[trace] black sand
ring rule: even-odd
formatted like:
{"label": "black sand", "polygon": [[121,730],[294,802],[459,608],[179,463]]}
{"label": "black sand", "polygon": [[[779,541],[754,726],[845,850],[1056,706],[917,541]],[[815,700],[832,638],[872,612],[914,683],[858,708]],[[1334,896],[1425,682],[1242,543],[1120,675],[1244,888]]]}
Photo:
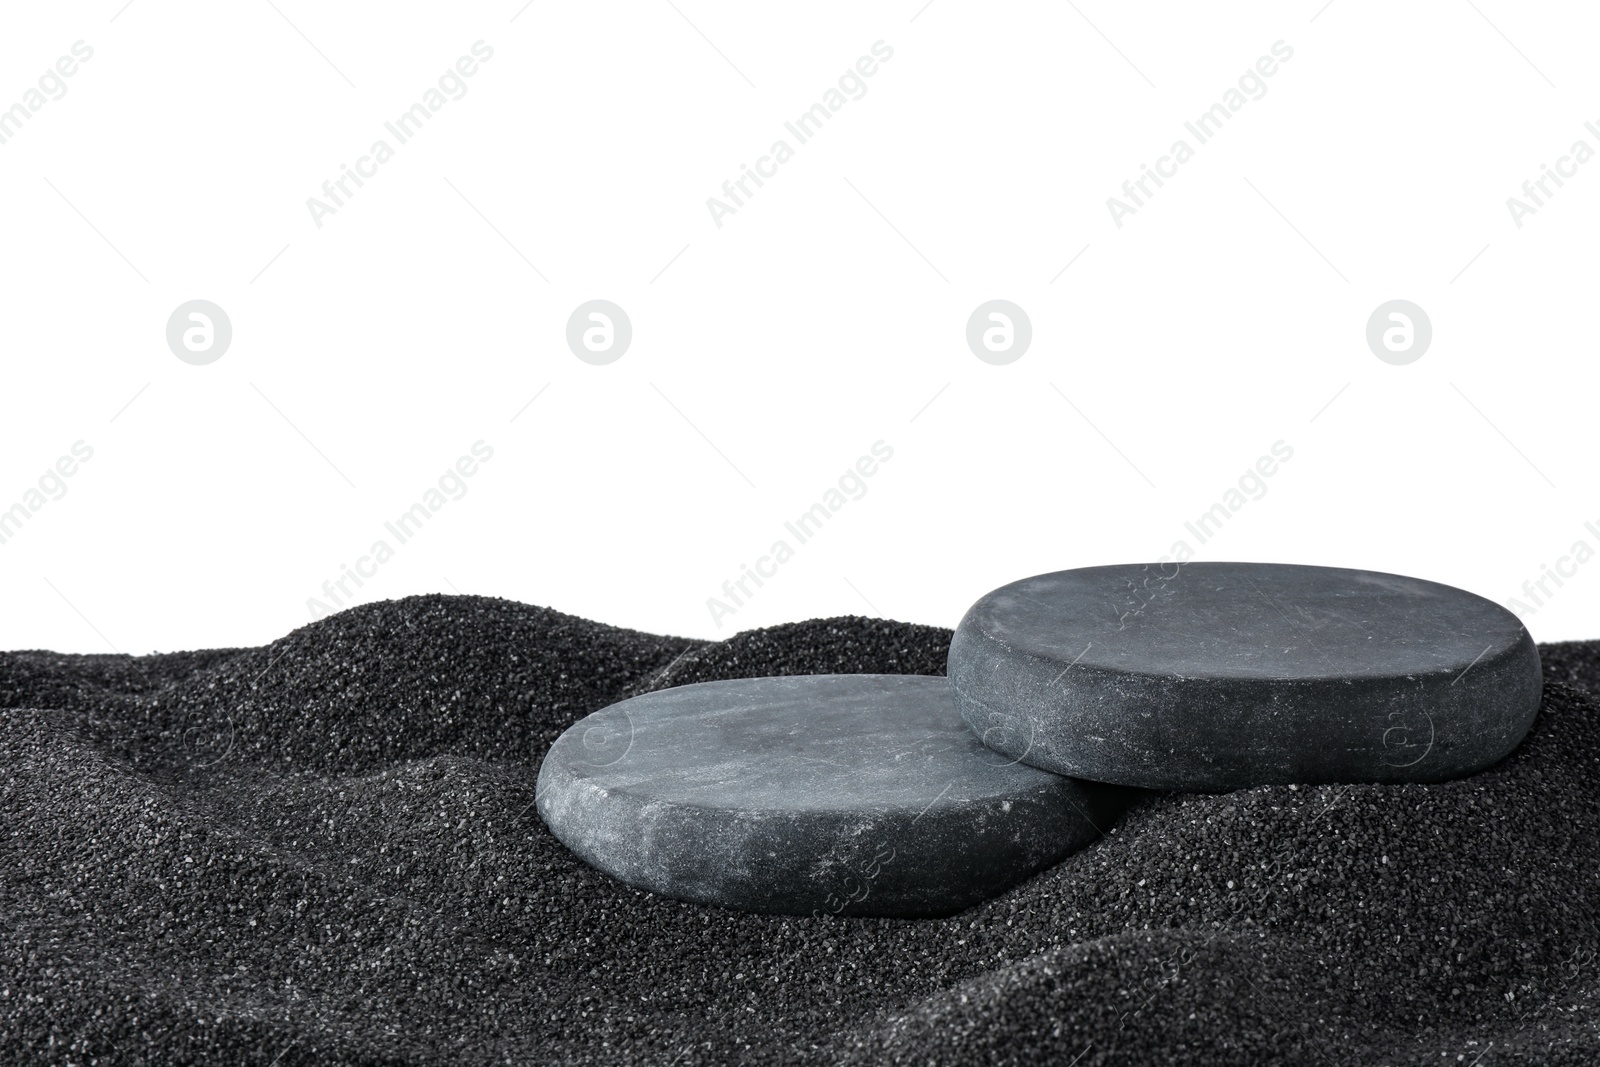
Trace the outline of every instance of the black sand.
{"label": "black sand", "polygon": [[718,678],[812,672],[941,673],[949,630],[853,618],[796,623],[711,644],[623,631],[535,607],[478,598],[424,597],[350,610],[262,648],[139,657],[0,653],[0,1062],[293,1064],[836,1063],[1592,1064],[1600,1061],[1600,706],[1600,641],[1543,646],[1546,698],[1529,738],[1505,761],[1471,778],[1436,785],[1274,786],[1216,796],[1144,793],[1106,838],[989,903],[945,920],[779,918],[738,914],[651,897],[586,868],[548,833],[531,804],[543,750],[575,719],[621,697],[665,685]]}

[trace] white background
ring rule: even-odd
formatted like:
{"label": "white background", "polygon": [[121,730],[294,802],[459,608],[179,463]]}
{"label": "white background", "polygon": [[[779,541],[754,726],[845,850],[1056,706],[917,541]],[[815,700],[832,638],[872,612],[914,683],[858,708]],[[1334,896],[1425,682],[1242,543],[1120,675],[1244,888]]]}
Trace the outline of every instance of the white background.
{"label": "white background", "polygon": [[[0,550],[0,647],[132,652],[265,643],[312,620],[309,603],[480,439],[495,457],[358,591],[360,602],[432,591],[496,595],[643,630],[707,637],[809,617],[861,613],[951,626],[986,589],[1043,570],[1167,556],[1182,538],[1198,557],[1371,567],[1456,584],[1505,604],[1600,523],[1594,487],[1596,160],[1516,227],[1505,202],[1600,120],[1595,14],[1581,5],[1346,0],[1244,4],[713,3],[709,0],[352,5],[111,1],[6,7],[0,39],[0,108],[15,104],[80,39],[94,56],[0,148],[3,412],[0,416],[0,510],[14,505],[80,439],[95,455]],[[480,39],[494,58],[319,229],[305,203],[358,157]],[[718,626],[706,605],[880,439],[894,454],[820,533]],[[1583,565],[1524,619],[1539,640],[1600,637],[1600,563]],[[593,297],[616,301],[632,318],[633,346],[610,366],[584,364],[565,345],[567,316]],[[965,345],[967,316],[993,297],[1016,301],[1032,318],[1032,347],[1008,366],[984,364]],[[196,297],[217,302],[233,321],[232,347],[209,367],[179,362],[164,339],[171,311]],[[1368,315],[1395,297],[1417,302],[1432,318],[1432,347],[1406,367],[1382,363],[1365,344]],[[1280,439],[1294,455],[1204,546],[1184,529]],[[784,130],[881,39],[894,53],[808,144]],[[1281,39],[1294,54],[1208,144],[1184,131]],[[782,137],[796,155],[719,229],[705,202]],[[1106,202],[1182,136],[1196,155],[1119,229]]]}

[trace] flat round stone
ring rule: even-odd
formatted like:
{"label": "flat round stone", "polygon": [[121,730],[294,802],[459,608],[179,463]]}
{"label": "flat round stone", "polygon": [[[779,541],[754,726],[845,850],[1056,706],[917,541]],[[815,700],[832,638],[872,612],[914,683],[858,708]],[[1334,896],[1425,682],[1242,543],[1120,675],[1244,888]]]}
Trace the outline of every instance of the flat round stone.
{"label": "flat round stone", "polygon": [[614,704],[579,721],[558,738],[542,763],[537,786],[537,807],[552,832],[584,861],[628,884],[678,899],[764,913],[904,916],[946,916],[992,896],[1093,840],[1116,804],[1115,791],[1041,771],[982,746],[959,719],[944,678],[896,675],[814,675],[705,682],[654,692]]}
{"label": "flat round stone", "polygon": [[958,709],[970,728],[993,749],[1039,767],[1077,778],[1157,789],[1208,792],[1284,783],[1436,782],[1485,768],[1512,752],[1532,724],[1543,692],[1540,661],[1533,639],[1512,613],[1489,600],[1450,586],[1397,575],[1326,567],[1250,563],[1196,562],[1083,568],[1026,578],[986,594],[968,611],[953,635],[947,671]]}

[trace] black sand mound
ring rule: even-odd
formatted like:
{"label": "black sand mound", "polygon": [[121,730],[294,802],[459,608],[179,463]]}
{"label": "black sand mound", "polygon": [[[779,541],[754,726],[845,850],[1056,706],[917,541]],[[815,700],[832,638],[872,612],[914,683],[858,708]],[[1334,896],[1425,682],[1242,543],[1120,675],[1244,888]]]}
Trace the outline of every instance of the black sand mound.
{"label": "black sand mound", "polygon": [[991,1063],[1592,1064],[1600,1061],[1600,713],[1585,689],[1600,686],[1600,641],[1545,646],[1546,699],[1530,737],[1503,763],[1468,779],[1438,785],[1269,787],[1216,796],[1144,793],[1104,839],[1000,897],[947,920],[766,918],[677,903],[623,887],[578,862],[548,833],[531,805],[542,753],[573,720],[624,696],[690,680],[812,672],[941,673],[949,630],[853,618],[800,623],[707,643],[619,630],[535,607],[479,598],[422,597],[350,610],[260,648],[139,657],[0,653],[0,1061],[88,1064]]}

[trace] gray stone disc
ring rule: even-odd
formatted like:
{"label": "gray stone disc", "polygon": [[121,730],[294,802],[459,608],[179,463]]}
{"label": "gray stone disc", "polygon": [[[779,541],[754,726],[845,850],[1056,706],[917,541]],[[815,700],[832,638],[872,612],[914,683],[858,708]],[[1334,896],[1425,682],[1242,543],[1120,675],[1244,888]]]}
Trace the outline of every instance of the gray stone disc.
{"label": "gray stone disc", "polygon": [[584,861],[628,884],[678,899],[763,913],[909,917],[949,915],[992,896],[1093,840],[1120,800],[1119,791],[1080,783],[1020,763],[981,745],[956,714],[945,678],[901,675],[813,675],[705,682],[659,691],[616,703],[579,721],[559,737],[543,761],[537,784],[537,807],[552,832]]}
{"label": "gray stone disc", "polygon": [[948,676],[960,715],[989,747],[1033,765],[1082,779],[1155,789],[1212,792],[1283,783],[1436,782],[1480,770],[1509,755],[1530,728],[1542,696],[1542,677],[1536,645],[1517,617],[1499,605],[1458,588],[1398,575],[1335,568],[1273,564],[1193,562],[1095,567],[1040,575],[1009,584],[982,597],[958,624],[948,657]]}

